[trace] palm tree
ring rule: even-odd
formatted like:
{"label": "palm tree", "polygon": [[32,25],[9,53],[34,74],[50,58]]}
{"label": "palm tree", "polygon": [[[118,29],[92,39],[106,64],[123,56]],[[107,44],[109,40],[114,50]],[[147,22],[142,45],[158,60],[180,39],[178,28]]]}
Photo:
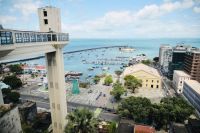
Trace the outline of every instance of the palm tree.
{"label": "palm tree", "polygon": [[97,131],[97,124],[98,124],[96,119],[93,117],[93,113],[87,109],[83,108],[84,109],[77,109],[73,112],[72,112],[67,116],[68,124],[67,124],[65,129],[65,133],[96,133]]}

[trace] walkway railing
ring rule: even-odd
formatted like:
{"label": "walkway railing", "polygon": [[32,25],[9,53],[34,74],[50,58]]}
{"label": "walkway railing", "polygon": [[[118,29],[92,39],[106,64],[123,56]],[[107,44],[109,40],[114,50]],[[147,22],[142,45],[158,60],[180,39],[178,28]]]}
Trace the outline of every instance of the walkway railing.
{"label": "walkway railing", "polygon": [[21,31],[5,29],[0,29],[0,45],[9,45],[13,44],[26,43],[49,42],[56,42],[67,41],[69,40],[69,36],[68,33],[64,33],[48,32],[44,32],[26,31]]}

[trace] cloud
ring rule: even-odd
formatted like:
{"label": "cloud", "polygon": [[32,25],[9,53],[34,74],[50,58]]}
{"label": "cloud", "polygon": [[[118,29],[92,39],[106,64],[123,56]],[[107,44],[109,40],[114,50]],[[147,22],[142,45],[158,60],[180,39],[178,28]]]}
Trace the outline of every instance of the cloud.
{"label": "cloud", "polygon": [[12,23],[16,21],[16,17],[10,16],[0,16],[0,24],[4,24],[2,25]]}
{"label": "cloud", "polygon": [[200,13],[200,7],[194,7],[193,10],[195,13]]}
{"label": "cloud", "polygon": [[16,10],[21,12],[24,16],[28,16],[28,15],[37,13],[37,7],[38,9],[41,5],[43,3],[39,0],[20,0],[16,2],[15,2],[13,6],[13,10]]}
{"label": "cloud", "polygon": [[161,17],[169,13],[171,13],[177,10],[180,10],[192,8],[195,4],[195,2],[191,0],[187,0],[177,1],[173,2],[169,0],[168,0],[163,3],[164,4],[159,5],[153,4],[144,6],[143,8],[135,12],[133,11],[114,11],[108,12],[103,16],[92,20],[88,20],[77,24],[67,24],[63,23],[63,30],[72,34],[72,36],[80,37],[97,36],[103,36],[105,37],[112,36],[114,37],[123,35],[126,36],[134,35],[135,36],[154,36],[158,35],[166,37],[169,36],[189,36],[189,34],[193,35],[198,34],[199,36],[200,32],[199,30],[192,30],[197,27],[191,27],[186,25],[181,22],[164,22],[160,20],[160,16]]}

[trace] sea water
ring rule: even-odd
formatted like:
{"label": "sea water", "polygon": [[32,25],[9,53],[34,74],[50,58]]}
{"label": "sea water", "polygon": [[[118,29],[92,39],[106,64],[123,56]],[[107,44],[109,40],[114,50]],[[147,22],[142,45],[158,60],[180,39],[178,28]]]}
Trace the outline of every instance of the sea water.
{"label": "sea water", "polygon": [[[81,79],[86,81],[88,76],[93,76],[97,74],[108,73],[112,74],[114,71],[119,70],[123,67],[122,66],[121,64],[117,65],[100,65],[88,64],[84,64],[83,60],[85,60],[89,62],[93,62],[102,59],[116,59],[116,57],[134,57],[139,54],[145,54],[149,59],[153,59],[154,57],[159,56],[159,49],[160,45],[167,44],[174,46],[178,44],[181,45],[190,45],[194,47],[200,47],[200,39],[194,39],[180,38],[176,39],[70,39],[70,41],[68,45],[62,50],[65,52],[69,52],[71,51],[84,49],[91,48],[109,46],[130,46],[137,50],[134,51],[129,53],[119,51],[119,49],[117,48],[101,49],[81,52],[68,54],[64,54],[64,67],[65,71],[76,71],[84,73]],[[45,65],[45,60],[46,59],[43,58],[39,59],[29,61],[26,61],[26,63]],[[102,68],[106,68],[104,67],[109,67],[109,70],[103,71]],[[87,69],[90,68],[95,66],[94,70],[90,71]],[[129,62],[125,61],[123,62],[127,63]]]}

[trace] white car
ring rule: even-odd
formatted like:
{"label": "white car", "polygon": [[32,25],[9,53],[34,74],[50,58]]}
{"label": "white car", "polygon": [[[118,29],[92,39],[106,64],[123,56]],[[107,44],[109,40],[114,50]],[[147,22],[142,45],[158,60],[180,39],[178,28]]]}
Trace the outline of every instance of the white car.
{"label": "white car", "polygon": [[42,86],[42,83],[39,83],[36,85],[41,86]]}

